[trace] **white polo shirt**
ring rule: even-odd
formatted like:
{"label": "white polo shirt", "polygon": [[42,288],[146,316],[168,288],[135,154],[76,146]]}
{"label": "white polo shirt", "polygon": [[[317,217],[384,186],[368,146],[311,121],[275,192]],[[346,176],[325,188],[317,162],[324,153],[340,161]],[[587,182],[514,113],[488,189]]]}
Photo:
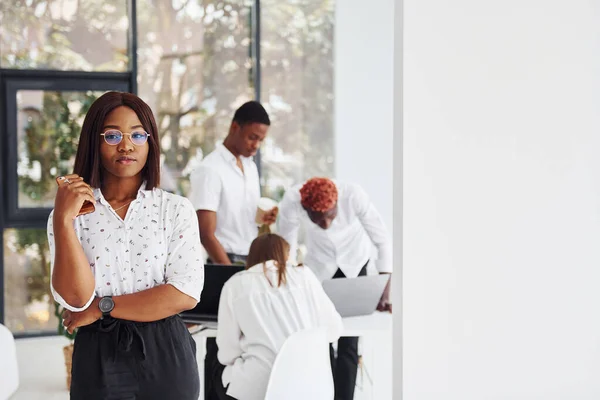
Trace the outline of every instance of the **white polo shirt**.
{"label": "white polo shirt", "polygon": [[252,158],[241,157],[244,172],[237,166],[235,157],[223,144],[219,143],[213,152],[211,152],[191,174],[190,178],[191,190],[188,196],[195,210],[205,210],[217,212],[217,221],[215,235],[227,253],[232,253],[247,256],[251,242],[257,237],[258,228],[255,222],[255,217],[260,194],[260,187],[258,170]]}
{"label": "white polo shirt", "polygon": [[278,233],[288,241],[291,247],[290,255],[296,254],[295,250],[297,245],[298,229],[301,223],[305,227],[307,252],[304,264],[310,267],[321,281],[332,278],[338,268],[349,278],[357,277],[361,269],[370,258],[373,246],[377,248],[378,257],[376,263],[377,271],[387,273],[392,273],[392,248],[390,236],[380,214],[375,207],[364,190],[357,184],[334,181],[338,191],[338,208],[337,215],[328,229],[324,230],[311,221],[301,204],[300,185],[293,187],[287,191],[279,207]]}

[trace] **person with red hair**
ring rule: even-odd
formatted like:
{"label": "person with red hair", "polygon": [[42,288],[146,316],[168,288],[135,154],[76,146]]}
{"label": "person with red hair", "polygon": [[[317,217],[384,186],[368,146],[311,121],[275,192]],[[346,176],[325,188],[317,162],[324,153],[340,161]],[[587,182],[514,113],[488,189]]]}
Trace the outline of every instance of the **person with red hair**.
{"label": "person with red hair", "polygon": [[[315,176],[304,183],[288,190],[280,204],[279,213],[278,233],[287,240],[291,247],[290,255],[294,256],[296,252],[299,227],[303,224],[306,234],[307,253],[303,263],[311,269],[321,281],[334,278],[353,278],[367,274],[367,266],[370,262],[373,245],[377,250],[378,255],[375,265],[380,274],[392,274],[392,248],[390,236],[381,216],[363,189],[357,184],[342,182]],[[358,364],[358,337],[341,337],[338,342],[337,359],[331,347],[332,366],[335,385],[335,400],[349,400],[353,398]],[[389,280],[377,307],[379,311],[392,311]]]}

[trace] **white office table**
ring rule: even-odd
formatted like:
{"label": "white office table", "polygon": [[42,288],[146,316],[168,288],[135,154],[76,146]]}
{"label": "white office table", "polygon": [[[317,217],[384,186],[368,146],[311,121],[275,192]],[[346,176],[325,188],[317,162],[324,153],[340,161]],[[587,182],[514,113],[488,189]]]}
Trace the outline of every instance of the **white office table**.
{"label": "white office table", "polygon": [[[360,351],[363,357],[364,367],[362,377],[360,371],[357,379],[357,389],[355,393],[355,400],[382,400],[391,399],[392,377],[392,314],[376,312],[370,315],[364,316],[343,318],[343,336],[361,336]],[[204,377],[205,338],[216,336],[216,329],[192,327],[190,330],[197,343],[197,355],[199,372],[201,377],[201,399],[203,399]]]}
{"label": "white office table", "polygon": [[[66,386],[66,374],[62,349],[68,342],[64,337],[58,336],[49,337],[20,339],[16,341],[20,380],[19,390],[10,400],[67,400],[69,396]],[[364,383],[361,390],[357,389],[354,400],[384,400],[391,399],[392,371],[391,372],[392,359],[391,355],[392,321],[391,314],[377,312],[368,316],[344,318],[344,336],[361,336],[361,351],[367,370],[373,381],[373,385],[369,384],[365,374]],[[201,383],[201,400],[204,386],[203,377],[205,349],[205,337],[215,337],[216,329],[206,329],[194,335],[197,345],[197,354]],[[361,377],[359,372],[359,386]]]}
{"label": "white office table", "polygon": [[[391,332],[392,328],[392,315],[389,313],[376,312],[370,315],[354,317],[342,318],[344,328],[342,336],[362,336],[382,333]],[[190,330],[194,337],[216,337],[216,329],[200,327],[191,327]]]}

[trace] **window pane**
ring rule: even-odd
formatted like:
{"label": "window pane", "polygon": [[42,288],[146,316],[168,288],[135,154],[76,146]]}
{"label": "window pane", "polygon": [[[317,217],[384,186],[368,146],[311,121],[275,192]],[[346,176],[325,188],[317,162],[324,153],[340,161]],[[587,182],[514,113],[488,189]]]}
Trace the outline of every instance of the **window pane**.
{"label": "window pane", "polygon": [[17,105],[18,115],[17,122],[18,164],[17,168],[19,192],[18,201],[19,208],[41,207],[52,208],[57,187],[55,180],[56,176],[72,173],[79,135],[85,115],[92,103],[103,92],[66,92],[31,90],[19,90],[17,94]]}
{"label": "window pane", "polygon": [[45,229],[8,229],[3,231],[4,241],[4,307],[5,319],[4,324],[14,333],[32,331],[56,331],[59,319],[54,316],[54,302],[49,288],[50,268],[49,252]]}
{"label": "window pane", "polygon": [[334,1],[299,0],[261,0],[261,57],[262,87],[261,100],[271,114],[272,126],[262,152],[263,191],[266,195],[278,199],[285,188],[313,176],[332,176],[334,172],[333,92],[334,78],[333,38],[334,26]]}
{"label": "window pane", "polygon": [[127,11],[127,0],[39,0],[35,1],[0,1],[0,68],[100,71],[127,71],[129,59],[127,41],[129,22]]}
{"label": "window pane", "polygon": [[187,194],[189,186],[188,179],[191,169],[209,152],[213,150],[216,142],[226,136],[233,113],[242,103],[253,98],[250,56],[250,21],[251,3],[245,0],[223,1],[161,1],[139,0],[137,4],[138,24],[138,87],[140,96],[150,105],[156,116],[160,132],[163,157],[161,188],[181,194]]}

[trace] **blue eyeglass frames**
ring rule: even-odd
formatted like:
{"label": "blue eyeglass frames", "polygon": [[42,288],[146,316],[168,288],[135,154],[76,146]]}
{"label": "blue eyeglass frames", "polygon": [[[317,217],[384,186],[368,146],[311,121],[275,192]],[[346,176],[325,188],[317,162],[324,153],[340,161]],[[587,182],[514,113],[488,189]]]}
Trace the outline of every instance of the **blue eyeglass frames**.
{"label": "blue eyeglass frames", "polygon": [[139,146],[143,145],[147,142],[149,135],[148,133],[142,130],[137,130],[130,133],[124,133],[118,130],[108,130],[103,133],[99,134],[104,137],[105,142],[110,145],[118,145],[123,139],[123,135],[129,135],[131,141],[134,145]]}

